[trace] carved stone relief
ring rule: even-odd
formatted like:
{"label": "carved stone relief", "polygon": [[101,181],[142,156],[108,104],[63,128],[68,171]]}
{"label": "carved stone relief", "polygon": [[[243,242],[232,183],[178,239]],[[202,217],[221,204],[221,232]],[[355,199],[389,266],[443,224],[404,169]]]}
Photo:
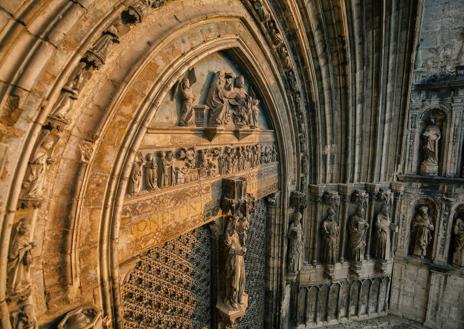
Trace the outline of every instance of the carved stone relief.
{"label": "carved stone relief", "polygon": [[420,171],[422,175],[429,175],[433,176],[438,175],[439,159],[439,148],[441,136],[441,129],[437,126],[435,118],[431,117],[429,123],[422,134],[423,141],[421,146],[424,159],[423,160],[420,166]]}
{"label": "carved stone relief", "polygon": [[155,191],[170,187],[189,183],[209,178],[234,174],[265,165],[278,162],[276,144],[255,144],[253,145],[229,146],[200,149],[189,147],[163,151],[146,153],[144,157],[142,153],[137,154],[133,164],[129,179],[127,191],[129,195],[136,195],[143,191]]}
{"label": "carved stone relief", "polygon": [[462,214],[459,214],[456,218],[453,225],[452,230],[452,235],[451,239],[452,243],[452,265],[459,267],[464,267],[464,218]]}
{"label": "carved stone relief", "polygon": [[32,255],[31,251],[35,244],[31,240],[31,226],[30,219],[26,218],[21,218],[15,226],[14,232],[8,257],[8,289],[9,299],[13,298],[23,300],[31,294],[31,286],[30,267],[32,263]]}
{"label": "carved stone relief", "polygon": [[338,241],[340,232],[338,224],[336,220],[336,211],[331,207],[327,209],[327,214],[325,219],[323,220],[321,228],[322,243],[321,254],[321,259],[324,264],[333,265],[337,263],[338,259]]}

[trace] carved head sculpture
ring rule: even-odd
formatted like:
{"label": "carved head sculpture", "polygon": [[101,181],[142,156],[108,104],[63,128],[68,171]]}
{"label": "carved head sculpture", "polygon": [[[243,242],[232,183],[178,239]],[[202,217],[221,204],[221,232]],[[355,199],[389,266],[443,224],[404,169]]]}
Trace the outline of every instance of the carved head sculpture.
{"label": "carved head sculpture", "polygon": [[336,220],[335,219],[336,214],[335,210],[331,207],[329,207],[327,211],[327,220],[332,221]]}
{"label": "carved head sculpture", "polygon": [[364,207],[360,206],[358,206],[356,210],[357,217],[358,216],[362,218],[364,218],[365,214],[365,210]]}
{"label": "carved head sculpture", "polygon": [[301,224],[302,218],[303,217],[300,211],[296,211],[293,215],[292,218],[292,222],[295,224],[299,224],[297,225]]}
{"label": "carved head sculpture", "polygon": [[244,88],[245,82],[244,76],[242,75],[240,75],[236,78],[235,82],[235,86],[238,88]]}
{"label": "carved head sculpture", "polygon": [[181,81],[181,87],[182,89],[186,89],[190,88],[190,80],[186,77],[184,77]]}
{"label": "carved head sculpture", "polygon": [[27,218],[21,218],[19,222],[18,223],[17,229],[17,233],[21,235],[27,235],[29,232],[29,226],[27,222]]}
{"label": "carved head sculpture", "polygon": [[421,206],[419,209],[420,213],[421,213],[425,216],[429,215],[428,214],[428,206]]}
{"label": "carved head sculpture", "polygon": [[55,142],[52,136],[51,135],[47,135],[44,139],[42,144],[42,148],[48,150],[52,149]]}
{"label": "carved head sculpture", "polygon": [[383,214],[383,215],[388,217],[389,215],[389,208],[387,204],[383,204],[381,210],[381,214]]}
{"label": "carved head sculpture", "polygon": [[226,73],[225,74],[225,87],[227,90],[231,89],[233,82],[233,77],[232,73],[228,73],[230,72]]}

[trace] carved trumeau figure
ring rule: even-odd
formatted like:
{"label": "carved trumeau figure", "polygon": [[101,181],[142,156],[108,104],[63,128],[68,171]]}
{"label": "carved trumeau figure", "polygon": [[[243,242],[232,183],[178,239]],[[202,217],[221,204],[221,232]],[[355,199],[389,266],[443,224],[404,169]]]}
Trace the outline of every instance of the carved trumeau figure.
{"label": "carved trumeau figure", "polygon": [[24,304],[26,305],[23,305],[18,313],[15,328],[18,329],[36,329],[38,328],[38,324],[36,318],[33,305],[29,304]]}
{"label": "carved trumeau figure", "polygon": [[302,267],[304,246],[303,243],[303,230],[301,220],[302,222],[302,215],[298,210],[293,214],[288,233],[289,244],[288,247],[288,273],[298,273]]}
{"label": "carved trumeau figure", "polygon": [[453,236],[452,242],[453,240],[453,247],[452,264],[459,267],[464,267],[464,220],[462,217],[458,217],[455,222],[452,233],[453,233],[452,238]]}
{"label": "carved trumeau figure", "polygon": [[47,135],[33,156],[30,162],[30,171],[24,183],[24,186],[26,190],[26,198],[41,198],[43,194],[44,185],[46,177],[46,172],[49,164],[52,163],[51,152],[55,144],[54,138],[50,135]]}
{"label": "carved trumeau figure", "polygon": [[139,153],[138,153],[134,161],[130,175],[128,185],[128,192],[129,194],[133,194],[140,193],[143,184],[142,175],[143,158],[141,154]]}
{"label": "carved trumeau figure", "polygon": [[432,117],[429,124],[422,135],[423,139],[423,143],[422,148],[424,159],[421,164],[421,175],[437,175],[438,173],[439,144],[439,140],[441,139],[441,133],[440,129],[436,124],[435,118]]}
{"label": "carved trumeau figure", "polygon": [[193,109],[194,105],[193,104],[196,98],[193,93],[191,85],[196,81],[194,70],[193,69],[189,71],[189,77],[186,77],[181,80],[180,85],[179,95],[181,103],[178,125],[181,126],[188,126],[193,113]]}
{"label": "carved trumeau figure", "polygon": [[348,228],[350,235],[350,240],[351,260],[358,262],[364,260],[367,232],[369,225],[365,219],[365,211],[362,206],[358,206],[355,214],[351,216],[349,223]]}
{"label": "carved trumeau figure", "polygon": [[429,213],[429,208],[426,206],[421,206],[418,211],[413,220],[412,227],[412,243],[414,243],[413,248],[413,255],[417,256],[422,258],[426,256],[427,252],[427,246],[431,243],[432,239],[432,232],[434,229]]}
{"label": "carved trumeau figure", "polygon": [[391,257],[391,229],[395,228],[394,224],[391,223],[388,204],[384,204],[381,209],[381,210],[377,215],[376,224],[375,222],[376,230],[374,245],[374,254],[375,258],[382,260],[389,260]]}
{"label": "carved trumeau figure", "polygon": [[145,174],[145,179],[146,185],[148,190],[157,190],[158,188],[158,168],[156,160],[156,157],[154,157],[153,153],[149,153],[146,155]]}
{"label": "carved trumeau figure", "polygon": [[16,225],[14,235],[8,256],[8,291],[10,296],[23,295],[27,295],[30,291],[31,280],[30,277],[30,266],[32,262],[32,255],[31,251],[34,244],[30,240],[30,224],[28,218],[22,218]]}
{"label": "carved trumeau figure", "polygon": [[324,264],[335,264],[338,259],[338,247],[339,227],[335,219],[336,215],[335,210],[331,208],[328,208],[327,215],[326,219],[322,222],[321,232],[323,240],[322,249],[322,260]]}
{"label": "carved trumeau figure", "polygon": [[173,153],[172,151],[169,151],[165,152],[161,152],[162,169],[161,184],[162,187],[166,187],[173,186],[175,181],[175,174],[173,164]]}
{"label": "carved trumeau figure", "polygon": [[225,291],[225,302],[231,307],[235,309],[239,307],[243,302],[242,298],[245,291],[245,267],[244,256],[247,248],[242,245],[240,237],[238,233],[238,225],[237,218],[229,218],[224,239],[226,256],[225,271],[226,288]]}
{"label": "carved trumeau figure", "polygon": [[58,325],[58,329],[102,329],[101,313],[94,307],[90,306],[91,307],[80,307],[72,311],[68,312],[62,320]]}

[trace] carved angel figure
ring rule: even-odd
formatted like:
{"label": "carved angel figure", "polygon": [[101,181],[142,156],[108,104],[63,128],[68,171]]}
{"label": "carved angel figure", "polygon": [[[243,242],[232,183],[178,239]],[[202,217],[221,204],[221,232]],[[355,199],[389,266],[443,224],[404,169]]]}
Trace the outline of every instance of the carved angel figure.
{"label": "carved angel figure", "polygon": [[53,162],[51,156],[51,152],[53,147],[55,143],[51,135],[47,135],[33,156],[30,162],[30,170],[29,174],[24,183],[24,187],[26,188],[26,197],[31,198],[41,198],[43,194],[44,185],[46,177],[46,173],[48,165]]}
{"label": "carved angel figure", "polygon": [[245,267],[244,256],[247,248],[242,245],[240,237],[238,233],[238,223],[237,218],[230,218],[227,225],[224,239],[226,255],[225,274],[226,283],[225,296],[225,303],[234,309],[238,308],[239,304],[243,304],[243,296],[245,289]]}
{"label": "carved angel figure", "polygon": [[302,267],[303,253],[303,247],[304,249],[303,240],[303,230],[301,220],[302,222],[302,214],[298,211],[293,214],[288,233],[289,244],[288,251],[288,273],[298,273]]}
{"label": "carved angel figure", "polygon": [[143,159],[141,154],[140,153],[136,155],[136,159],[134,161],[130,175],[128,185],[128,193],[131,194],[135,194],[139,193],[142,189],[142,173]]}
{"label": "carved angel figure", "polygon": [[194,94],[191,85],[196,82],[196,78],[194,69],[190,69],[188,73],[188,77],[183,78],[180,83],[179,97],[181,102],[181,106],[180,111],[178,123],[179,126],[188,126],[193,114],[194,100],[195,102],[196,98]]}
{"label": "carved angel figure", "polygon": [[30,278],[30,266],[32,262],[32,256],[31,251],[34,244],[30,240],[30,225],[27,218],[23,218],[16,224],[16,228],[11,247],[8,256],[8,288],[10,296],[20,295],[28,291],[29,291],[31,283]]}
{"label": "carved angel figure", "polygon": [[148,153],[146,156],[145,173],[145,178],[147,189],[152,191],[158,189],[158,167],[156,161],[156,159],[152,153]]}
{"label": "carved angel figure", "polygon": [[464,218],[460,217],[456,219],[453,229],[453,245],[454,249],[453,253],[452,260],[453,265],[457,266],[462,267],[464,266]]}
{"label": "carved angel figure", "polygon": [[375,257],[381,260],[387,260],[391,258],[391,229],[395,228],[394,224],[392,224],[390,218],[388,205],[384,204],[381,209],[377,216],[376,223],[376,238],[374,243]]}
{"label": "carved angel figure", "polygon": [[358,206],[355,214],[351,216],[348,228],[350,235],[350,239],[351,259],[356,262],[364,261],[364,257],[366,242],[367,230],[369,225],[365,219],[365,212],[364,207]]}
{"label": "carved angel figure", "polygon": [[428,246],[432,240],[432,231],[434,230],[434,226],[432,224],[430,216],[428,213],[429,209],[427,206],[421,206],[418,211],[418,212],[414,218],[412,226],[413,226],[413,240],[414,246],[413,251],[413,255],[417,256],[422,258],[426,256]]}
{"label": "carved angel figure", "polygon": [[336,213],[332,208],[328,208],[327,215],[326,219],[322,222],[321,232],[323,239],[322,257],[322,261],[326,264],[335,264],[338,259],[338,247],[339,227],[336,222],[335,217]]}
{"label": "carved angel figure", "polygon": [[38,326],[33,306],[30,304],[26,304],[21,307],[20,311],[17,316],[17,319],[15,328],[18,329],[36,329],[39,327]]}

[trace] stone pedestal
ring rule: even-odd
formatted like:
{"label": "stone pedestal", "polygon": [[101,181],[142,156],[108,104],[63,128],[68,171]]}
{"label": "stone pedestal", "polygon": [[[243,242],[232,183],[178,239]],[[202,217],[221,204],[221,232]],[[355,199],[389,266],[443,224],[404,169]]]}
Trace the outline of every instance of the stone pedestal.
{"label": "stone pedestal", "polygon": [[383,273],[387,274],[392,272],[393,261],[391,259],[389,260],[378,260],[376,263],[376,270],[382,273]]}
{"label": "stone pedestal", "polygon": [[225,325],[233,324],[238,320],[239,320],[244,316],[246,311],[248,307],[248,296],[245,292],[242,296],[242,304],[239,304],[235,309],[229,305],[224,304],[223,301],[219,301],[216,305],[216,307],[221,318],[225,321]]}
{"label": "stone pedestal", "polygon": [[420,171],[421,175],[428,176],[437,176],[438,174],[438,165],[425,161],[421,164],[420,169]]}
{"label": "stone pedestal", "polygon": [[352,262],[350,265],[350,271],[354,276],[359,277],[363,277],[367,276],[368,272],[367,263],[362,261],[358,262]]}
{"label": "stone pedestal", "polygon": [[331,279],[335,281],[341,280],[345,278],[345,274],[343,270],[342,269],[342,265],[339,263],[334,264],[336,265],[326,265],[326,267],[324,273]]}
{"label": "stone pedestal", "polygon": [[207,125],[207,116],[208,110],[209,108],[205,105],[196,105],[194,108],[194,118],[196,127],[206,127]]}

